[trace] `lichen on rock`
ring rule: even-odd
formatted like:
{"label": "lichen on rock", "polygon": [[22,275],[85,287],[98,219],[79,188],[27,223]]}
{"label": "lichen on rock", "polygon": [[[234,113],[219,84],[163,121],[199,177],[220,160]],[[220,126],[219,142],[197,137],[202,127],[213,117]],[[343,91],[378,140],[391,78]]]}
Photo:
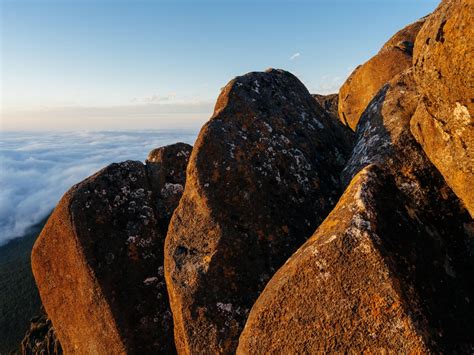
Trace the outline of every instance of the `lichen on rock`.
{"label": "lichen on rock", "polygon": [[164,240],[170,217],[178,203],[185,183],[185,171],[191,147],[182,143],[157,149],[150,153],[146,166],[139,162],[129,161],[110,165],[72,188],[65,194],[49,219],[34,247],[32,255],[32,268],[46,312],[52,321],[66,353],[128,353],[175,352],[173,337],[173,324],[164,277],[163,264],[163,254]]}
{"label": "lichen on rock", "polygon": [[316,102],[297,78],[283,70],[270,70],[263,73],[250,73],[232,80],[223,90],[217,101],[213,117],[202,129],[193,150],[187,174],[187,184],[180,204],[173,216],[166,240],[165,272],[175,324],[175,335],[178,351],[183,353],[208,352],[226,353],[235,351],[237,340],[253,302],[274,272],[298,246],[304,242],[337,201],[340,191],[339,176],[352,144],[351,135]]}

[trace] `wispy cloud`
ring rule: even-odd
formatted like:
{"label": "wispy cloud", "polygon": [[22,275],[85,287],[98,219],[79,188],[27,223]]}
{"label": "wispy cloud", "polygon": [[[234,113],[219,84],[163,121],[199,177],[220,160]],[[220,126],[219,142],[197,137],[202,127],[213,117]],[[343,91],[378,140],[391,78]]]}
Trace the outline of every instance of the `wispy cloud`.
{"label": "wispy cloud", "polygon": [[295,58],[300,57],[301,54],[298,52],[294,54],[288,59],[292,60],[297,59]]}
{"label": "wispy cloud", "polygon": [[175,101],[177,98],[177,94],[175,93],[170,93],[166,95],[151,94],[153,95],[151,95],[139,98],[133,98],[132,101],[134,103],[145,103],[149,104],[154,103],[163,103]]}

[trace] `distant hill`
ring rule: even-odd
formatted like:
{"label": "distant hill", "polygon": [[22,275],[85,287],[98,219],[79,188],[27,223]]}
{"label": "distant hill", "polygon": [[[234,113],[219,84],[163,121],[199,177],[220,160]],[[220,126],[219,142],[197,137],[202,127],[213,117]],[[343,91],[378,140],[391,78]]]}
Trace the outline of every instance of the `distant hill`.
{"label": "distant hill", "polygon": [[32,248],[36,239],[41,231],[47,219],[31,227],[23,237],[15,238],[7,244],[0,247],[0,354],[6,354],[18,349],[21,341],[29,327],[31,318],[40,314],[41,303],[36,285],[32,274],[30,257]]}

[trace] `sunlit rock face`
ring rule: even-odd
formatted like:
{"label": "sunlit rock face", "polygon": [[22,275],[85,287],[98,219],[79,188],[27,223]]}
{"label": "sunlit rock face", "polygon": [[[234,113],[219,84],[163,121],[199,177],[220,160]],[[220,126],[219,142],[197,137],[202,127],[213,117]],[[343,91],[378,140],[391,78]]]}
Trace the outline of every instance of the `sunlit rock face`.
{"label": "sunlit rock face", "polygon": [[213,117],[202,129],[193,150],[187,172],[187,184],[181,201],[173,216],[166,239],[165,258],[165,272],[175,324],[175,334],[178,351],[185,353],[200,352],[235,352],[238,338],[252,304],[268,280],[294,250],[307,239],[336,203],[341,191],[339,176],[352,146],[351,137],[337,120],[333,119],[314,99],[300,81],[288,72],[272,69],[266,72],[255,72],[233,79],[223,90],[217,101]]}
{"label": "sunlit rock face", "polygon": [[381,49],[377,54],[366,62],[356,68],[340,88],[338,106],[339,117],[342,122],[355,131],[360,118],[367,106],[380,89],[390,80],[396,75],[412,66],[412,56],[413,46],[416,36],[425,19],[420,20],[407,26],[395,34]]}
{"label": "sunlit rock face", "polygon": [[473,117],[474,105],[474,62],[473,58],[474,46],[472,39],[474,35],[474,3],[469,0],[445,0],[428,19],[417,37],[414,50],[414,73],[421,99],[411,123],[412,132],[430,159],[443,175],[449,185],[460,198],[474,217],[474,121]]}
{"label": "sunlit rock face", "polygon": [[177,205],[185,185],[185,170],[191,147],[182,143],[161,148],[151,153],[146,166],[139,162],[131,161],[110,165],[72,188],[65,194],[49,219],[34,247],[32,255],[32,267],[43,303],[66,353],[134,353],[175,352],[173,337],[173,325],[164,278],[163,261],[164,239],[170,216]]}

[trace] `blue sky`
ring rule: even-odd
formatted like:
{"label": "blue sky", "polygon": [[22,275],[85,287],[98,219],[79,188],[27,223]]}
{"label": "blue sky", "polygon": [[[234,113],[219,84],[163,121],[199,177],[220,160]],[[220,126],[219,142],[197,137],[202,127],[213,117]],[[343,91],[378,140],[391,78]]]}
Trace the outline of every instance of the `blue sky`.
{"label": "blue sky", "polygon": [[439,1],[423,0],[372,0],[280,1],[260,0],[248,1],[226,0],[215,1],[73,0],[1,0],[1,39],[2,129],[79,129],[174,128],[200,125],[208,118],[221,88],[234,76],[271,67],[287,69],[297,75],[312,93],[336,92],[351,70],[372,56],[394,32],[432,11]]}

